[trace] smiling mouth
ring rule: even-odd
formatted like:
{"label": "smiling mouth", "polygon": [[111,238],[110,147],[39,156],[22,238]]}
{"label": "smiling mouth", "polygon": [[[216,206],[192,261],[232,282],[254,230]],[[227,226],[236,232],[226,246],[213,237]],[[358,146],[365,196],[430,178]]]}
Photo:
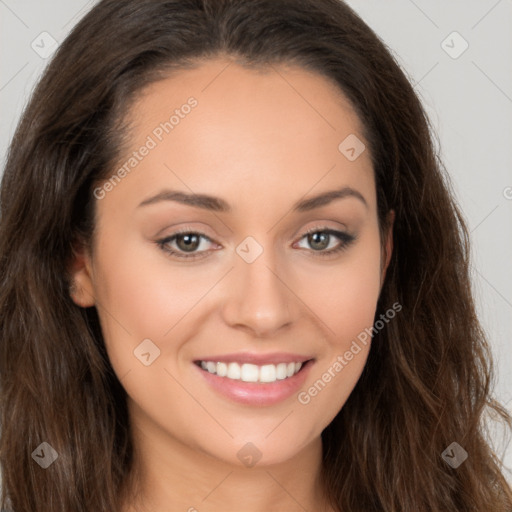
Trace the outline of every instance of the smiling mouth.
{"label": "smiling mouth", "polygon": [[237,381],[261,383],[272,383],[281,380],[285,380],[290,378],[299,373],[304,366],[311,360],[300,362],[293,362],[273,364],[257,365],[248,363],[240,364],[236,362],[195,361],[195,364],[205,371],[223,378]]}

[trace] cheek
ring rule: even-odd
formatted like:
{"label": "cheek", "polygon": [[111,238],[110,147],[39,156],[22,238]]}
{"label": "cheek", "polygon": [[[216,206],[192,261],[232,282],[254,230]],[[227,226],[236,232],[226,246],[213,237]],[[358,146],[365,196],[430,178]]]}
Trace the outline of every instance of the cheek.
{"label": "cheek", "polygon": [[[199,305],[201,298],[215,282],[215,278],[206,267],[197,266],[185,269],[169,262],[157,246],[146,242],[129,243],[125,237],[117,239],[112,238],[102,245],[98,257],[95,274],[95,291],[98,312],[109,358],[119,376],[140,365],[134,357],[134,352],[144,339],[150,339],[162,351],[172,349],[172,353],[180,348],[178,344],[173,342],[172,346],[164,346],[162,340],[179,340],[179,334],[186,325],[190,335],[194,331],[188,321],[190,312]],[[124,254],[120,258],[117,254]]]}
{"label": "cheek", "polygon": [[380,291],[380,249],[379,240],[377,236],[367,239],[345,264],[317,275],[317,284],[324,284],[315,288],[310,294],[312,308],[325,323],[328,347],[313,368],[307,383],[297,396],[298,403],[313,417],[318,418],[317,427],[320,423],[325,427],[336,415],[345,403],[356,384],[364,368],[369,353],[377,303]]}
{"label": "cheek", "polygon": [[337,350],[344,350],[357,335],[366,328],[371,326],[373,322],[380,290],[380,244],[376,227],[370,234],[366,234],[360,241],[354,251],[347,253],[346,259],[334,266],[317,269],[315,273],[316,287],[309,283],[308,294],[308,304],[326,324],[330,345]]}
{"label": "cheek", "polygon": [[[103,246],[96,274],[95,285],[98,299],[108,305],[111,315],[104,315],[107,322],[115,321],[123,325],[128,331],[161,337],[170,329],[176,321],[193,308],[214,282],[211,269],[204,265],[180,266],[176,261],[172,262],[155,243],[133,237],[135,240],[111,240]],[[117,248],[122,257],[118,257],[114,254],[113,247]]]}

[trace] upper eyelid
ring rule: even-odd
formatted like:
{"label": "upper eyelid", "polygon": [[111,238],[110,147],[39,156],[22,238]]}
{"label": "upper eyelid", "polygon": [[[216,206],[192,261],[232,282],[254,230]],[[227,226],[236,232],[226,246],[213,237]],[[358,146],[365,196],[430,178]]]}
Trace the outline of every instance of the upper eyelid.
{"label": "upper eyelid", "polygon": [[[179,235],[190,234],[200,235],[199,236],[214,244],[218,244],[213,238],[199,230],[184,228],[173,233],[158,240],[159,243],[168,243],[175,240]],[[349,236],[352,236],[347,230],[329,227],[327,226],[315,226],[302,232],[298,240],[301,240],[309,234],[317,232],[327,232],[331,235],[340,238],[335,232],[345,234]],[[206,252],[205,250],[200,252]],[[194,254],[199,254],[199,252]]]}

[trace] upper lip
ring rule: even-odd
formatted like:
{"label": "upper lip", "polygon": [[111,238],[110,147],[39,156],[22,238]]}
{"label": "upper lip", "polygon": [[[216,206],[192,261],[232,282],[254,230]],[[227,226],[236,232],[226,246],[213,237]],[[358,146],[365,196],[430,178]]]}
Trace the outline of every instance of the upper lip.
{"label": "upper lip", "polygon": [[203,361],[222,362],[228,363],[232,362],[253,364],[257,365],[274,364],[295,362],[299,362],[303,363],[313,358],[310,356],[306,356],[298,354],[280,352],[264,354],[244,352],[242,353],[234,353],[228,354],[207,356],[196,359],[195,362]]}

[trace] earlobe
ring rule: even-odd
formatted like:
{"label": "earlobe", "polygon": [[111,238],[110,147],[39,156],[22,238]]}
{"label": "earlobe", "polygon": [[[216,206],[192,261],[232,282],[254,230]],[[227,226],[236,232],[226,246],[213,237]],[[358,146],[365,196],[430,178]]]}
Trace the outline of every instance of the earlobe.
{"label": "earlobe", "polygon": [[70,286],[69,293],[74,303],[83,308],[94,306],[95,302],[92,271],[92,268],[89,255],[85,248],[81,248],[73,251],[73,259],[70,266]]}
{"label": "earlobe", "polygon": [[395,218],[395,211],[391,209],[388,213],[387,224],[387,229],[385,235],[385,241],[383,245],[383,249],[381,263],[381,289],[385,279],[386,272],[390,262],[393,249],[393,229]]}

